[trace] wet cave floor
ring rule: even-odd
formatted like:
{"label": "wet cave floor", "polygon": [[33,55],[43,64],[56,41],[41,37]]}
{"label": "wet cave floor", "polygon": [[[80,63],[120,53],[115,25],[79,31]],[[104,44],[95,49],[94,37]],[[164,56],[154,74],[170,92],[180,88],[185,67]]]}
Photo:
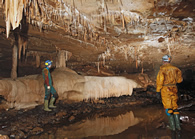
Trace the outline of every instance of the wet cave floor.
{"label": "wet cave floor", "polygon": [[68,138],[78,139],[141,139],[191,139],[195,138],[195,106],[194,99],[186,100],[181,100],[178,102],[180,110],[180,118],[182,130],[181,132],[172,132],[168,129],[166,127],[168,123],[168,119],[165,113],[161,102],[152,95],[143,92],[139,93],[135,93],[131,96],[122,96],[118,98],[112,97],[114,98],[103,99],[96,101],[92,100],[75,103],[68,103],[64,101],[57,101],[56,106],[58,107],[51,112],[45,112],[42,104],[32,109],[28,109],[16,110],[12,109],[0,112],[0,135],[6,135],[10,138],[47,139],[70,139]]}

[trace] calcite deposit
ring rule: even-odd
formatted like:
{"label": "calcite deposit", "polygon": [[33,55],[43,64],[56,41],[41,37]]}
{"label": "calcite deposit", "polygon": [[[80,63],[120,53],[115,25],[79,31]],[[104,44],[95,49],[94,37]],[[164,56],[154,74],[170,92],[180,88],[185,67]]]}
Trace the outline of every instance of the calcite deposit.
{"label": "calcite deposit", "polygon": [[[117,97],[125,95],[131,96],[134,88],[138,88],[142,86],[132,79],[128,79],[124,77],[115,76],[109,77],[85,76],[79,75],[73,71],[66,69],[67,70],[61,69],[57,69],[52,73],[52,77],[54,81],[54,87],[59,95],[58,100],[63,100],[71,102],[75,102],[93,100],[97,100],[102,98]],[[0,94],[5,100],[1,107],[5,109],[14,108],[18,109],[25,108],[31,108],[43,104],[45,92],[43,83],[43,79],[42,75],[30,75],[32,76],[20,77],[14,81],[10,79],[6,79],[0,80]]]}

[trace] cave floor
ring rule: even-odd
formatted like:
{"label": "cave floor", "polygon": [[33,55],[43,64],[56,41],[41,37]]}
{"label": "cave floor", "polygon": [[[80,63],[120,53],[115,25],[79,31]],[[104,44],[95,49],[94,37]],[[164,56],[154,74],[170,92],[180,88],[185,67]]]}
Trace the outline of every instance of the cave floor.
{"label": "cave floor", "polygon": [[162,103],[151,96],[142,96],[135,95],[131,96],[122,96],[118,98],[113,98],[103,99],[96,101],[92,100],[74,103],[70,103],[58,100],[56,104],[57,108],[50,112],[43,111],[43,105],[40,105],[32,109],[24,109],[18,110],[12,109],[0,112],[0,135],[6,135],[10,138],[49,139],[66,139],[70,138],[77,139],[83,138],[84,139],[116,139],[120,138],[143,139],[179,139],[193,139],[195,136],[195,108],[194,99],[186,101],[179,101],[179,106],[181,109],[180,113],[181,117],[180,118],[182,130],[181,132],[172,132],[166,128],[168,124],[168,120],[163,108]]}

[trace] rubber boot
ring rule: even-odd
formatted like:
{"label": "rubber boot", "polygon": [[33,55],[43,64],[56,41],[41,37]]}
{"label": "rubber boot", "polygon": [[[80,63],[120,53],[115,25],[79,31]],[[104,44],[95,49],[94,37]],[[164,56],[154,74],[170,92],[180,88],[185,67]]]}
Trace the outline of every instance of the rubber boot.
{"label": "rubber boot", "polygon": [[48,100],[44,100],[44,111],[52,111],[52,110],[48,108]]}
{"label": "rubber boot", "polygon": [[177,130],[176,133],[176,135],[177,139],[181,139],[181,130]]}
{"label": "rubber boot", "polygon": [[173,131],[175,131],[175,123],[173,115],[169,115],[171,116],[168,116],[169,123],[169,127],[167,127]]}
{"label": "rubber boot", "polygon": [[180,118],[179,114],[174,114],[175,123],[176,129],[180,131],[181,130],[180,123]]}
{"label": "rubber boot", "polygon": [[51,108],[56,108],[56,106],[54,106],[55,98],[53,96],[50,101],[49,106]]}
{"label": "rubber boot", "polygon": [[176,132],[175,131],[171,131],[171,139],[176,139]]}

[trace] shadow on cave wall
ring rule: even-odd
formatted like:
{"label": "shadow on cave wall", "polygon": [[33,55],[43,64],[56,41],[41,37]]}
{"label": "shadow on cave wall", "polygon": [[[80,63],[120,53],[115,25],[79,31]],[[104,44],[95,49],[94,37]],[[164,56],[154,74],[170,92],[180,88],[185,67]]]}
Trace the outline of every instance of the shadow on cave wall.
{"label": "shadow on cave wall", "polygon": [[182,96],[185,94],[189,96],[189,97],[193,97],[194,99],[195,95],[195,74],[193,70],[191,69],[189,69],[183,72],[183,82],[177,85],[178,87],[178,92],[179,94],[177,95]]}

